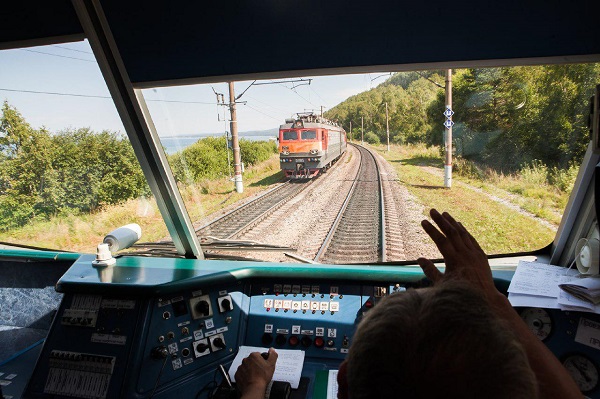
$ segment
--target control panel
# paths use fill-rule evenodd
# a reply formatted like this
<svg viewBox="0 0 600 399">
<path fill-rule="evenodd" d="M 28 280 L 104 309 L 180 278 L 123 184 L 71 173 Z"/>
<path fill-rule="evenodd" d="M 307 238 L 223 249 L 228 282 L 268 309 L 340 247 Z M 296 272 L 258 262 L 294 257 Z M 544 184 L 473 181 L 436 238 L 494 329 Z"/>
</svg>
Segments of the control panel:
<svg viewBox="0 0 600 399">
<path fill-rule="evenodd" d="M 123 397 L 171 397 L 173 390 L 184 389 L 192 398 L 201 388 L 202 378 L 212 380 L 214 371 L 219 363 L 226 363 L 232 359 L 240 343 L 240 332 L 245 323 L 248 299 L 237 287 L 218 286 L 207 289 L 198 288 L 169 295 L 135 298 L 79 294 L 66 294 L 60 307 L 24 396 L 33 398 L 40 397 L 114 398 Z"/>
<path fill-rule="evenodd" d="M 234 356 L 240 343 L 239 338 L 240 328 L 244 321 L 247 297 L 240 292 L 227 287 L 211 287 L 210 290 L 197 289 L 169 296 L 163 296 L 153 299 L 150 304 L 151 315 L 143 353 L 144 372 L 139 374 L 136 390 L 141 393 L 151 391 L 155 386 L 158 376 L 162 371 L 159 386 L 166 385 L 188 374 L 193 373 L 210 365 L 209 370 L 212 375 L 218 363 L 224 363 Z"/>
<path fill-rule="evenodd" d="M 251 289 L 249 319 L 245 340 L 245 345 L 304 350 L 306 357 L 343 360 L 348 352 L 357 325 L 362 315 L 380 299 L 397 288 L 388 286 L 381 287 L 354 285 L 307 283 L 295 282 L 268 282 L 253 284 Z"/>
<path fill-rule="evenodd" d="M 39 397 L 51 394 L 60 397 L 109 398 L 117 397 L 127 369 L 128 357 L 134 344 L 143 307 L 142 301 L 131 297 L 76 294 L 64 297 L 29 384 L 26 397 Z"/>
</svg>

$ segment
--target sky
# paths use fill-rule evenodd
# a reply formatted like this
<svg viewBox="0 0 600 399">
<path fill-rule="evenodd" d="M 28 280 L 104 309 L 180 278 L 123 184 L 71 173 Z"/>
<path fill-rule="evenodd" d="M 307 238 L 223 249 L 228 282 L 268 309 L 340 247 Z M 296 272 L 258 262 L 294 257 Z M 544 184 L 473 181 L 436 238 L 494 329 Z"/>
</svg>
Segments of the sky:
<svg viewBox="0 0 600 399">
<path fill-rule="evenodd" d="M 10 50 L 0 50 L 0 99 L 17 108 L 29 124 L 36 129 L 44 127 L 51 132 L 56 132 L 69 128 L 88 127 L 95 131 L 125 131 L 87 41 L 56 45 Z M 239 132 L 256 131 L 276 128 L 295 113 L 313 110 L 330 109 L 350 96 L 369 89 L 383 82 L 387 76 L 380 74 L 362 74 L 331 77 L 304 77 L 312 82 L 284 82 L 292 79 L 281 79 L 273 81 L 261 81 L 256 83 L 275 83 L 266 85 L 252 85 L 238 101 L 244 102 L 237 107 Z M 213 90 L 223 94 L 228 102 L 228 87 L 225 82 L 211 85 L 197 85 L 147 89 L 143 92 L 160 137 L 188 135 L 207 133 L 219 133 L 229 129 L 224 119 L 228 114 L 225 107 L 216 105 L 216 97 Z M 235 96 L 242 93 L 253 81 L 235 82 Z"/>
</svg>

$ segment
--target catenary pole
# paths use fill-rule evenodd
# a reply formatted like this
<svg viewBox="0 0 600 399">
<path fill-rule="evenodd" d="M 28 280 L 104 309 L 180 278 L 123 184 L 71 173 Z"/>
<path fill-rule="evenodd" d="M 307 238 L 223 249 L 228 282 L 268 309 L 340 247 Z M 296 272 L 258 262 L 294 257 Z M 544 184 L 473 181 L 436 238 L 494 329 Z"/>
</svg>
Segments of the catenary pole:
<svg viewBox="0 0 600 399">
<path fill-rule="evenodd" d="M 361 117 L 361 145 L 364 145 L 364 120 L 362 116 Z"/>
<path fill-rule="evenodd" d="M 445 150 L 444 182 L 444 187 L 450 188 L 452 184 L 452 120 L 450 115 L 446 120 L 450 121 L 446 131 Z M 452 70 L 448 68 L 446 72 L 445 91 L 446 109 L 452 109 Z"/>
<path fill-rule="evenodd" d="M 242 175 L 241 158 L 238 135 L 238 130 L 236 114 L 236 107 L 234 89 L 234 82 L 229 82 L 229 105 L 231 116 L 230 125 L 232 137 L 232 142 L 234 161 L 234 179 L 236 192 L 241 193 L 243 192 L 243 184 Z"/>
<path fill-rule="evenodd" d="M 352 121 L 350 121 L 350 140 L 352 140 Z"/>
</svg>

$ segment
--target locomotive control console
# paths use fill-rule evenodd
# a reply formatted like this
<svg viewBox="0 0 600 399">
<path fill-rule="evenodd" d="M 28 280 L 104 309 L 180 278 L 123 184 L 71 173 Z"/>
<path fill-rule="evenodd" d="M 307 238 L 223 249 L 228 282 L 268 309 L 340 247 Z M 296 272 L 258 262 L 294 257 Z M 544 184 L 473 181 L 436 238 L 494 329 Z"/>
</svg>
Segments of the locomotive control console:
<svg viewBox="0 0 600 399">
<path fill-rule="evenodd" d="M 298 266 L 292 276 L 285 277 L 278 265 L 250 266 L 240 262 L 223 262 L 217 270 L 204 270 L 191 260 L 120 259 L 110 284 L 102 280 L 89 264 L 89 259 L 82 257 L 59 282 L 58 286 L 65 294 L 34 369 L 31 359 L 31 377 L 22 398 L 206 398 L 220 380 L 216 371 L 221 364 L 228 369 L 240 345 L 303 350 L 305 355 L 300 387 L 292 393 L 292 398 L 316 398 L 320 376 L 338 368 L 352 344 L 355 330 L 363 315 L 383 297 L 422 284 L 420 273 L 416 278 L 408 268 L 397 272 L 399 285 L 383 278 L 350 280 L 338 277 L 302 278 L 311 275 L 311 266 Z M 526 308 L 518 310 L 533 332 L 549 347 L 571 372 L 585 394 L 591 398 L 600 398 L 600 316 L 595 314 Z M 370 278 L 380 272 L 390 278 L 389 268 L 372 267 Z M 338 267 L 319 265 L 319 273 L 337 272 Z M 13 388 L 7 385 L 4 394 Z M 259 269 L 263 275 L 253 275 Z"/>
<path fill-rule="evenodd" d="M 253 279 L 206 284 L 204 280 L 184 273 L 180 281 L 169 281 L 155 286 L 168 289 L 161 293 L 138 289 L 134 286 L 104 286 L 101 293 L 88 292 L 85 283 L 66 284 L 65 295 L 43 347 L 24 396 L 29 398 L 52 397 L 109 398 L 125 397 L 142 398 L 165 398 L 170 397 L 193 398 L 215 378 L 215 371 L 220 363 L 229 367 L 240 345 L 305 350 L 305 370 L 307 374 L 303 387 L 303 397 L 310 397 L 314 379 L 309 377 L 313 366 L 319 369 L 336 368 L 346 356 L 357 324 L 364 312 L 375 305 L 378 300 L 393 290 L 401 290 L 400 286 L 378 286 L 344 282 L 325 284 L 318 280 L 280 279 Z M 145 280 L 153 280 L 153 273 L 161 274 L 164 270 L 149 268 L 137 275 Z M 73 268 L 90 267 L 85 260 L 79 260 Z M 121 272 L 113 274 L 129 279 L 135 274 Z"/>
</svg>

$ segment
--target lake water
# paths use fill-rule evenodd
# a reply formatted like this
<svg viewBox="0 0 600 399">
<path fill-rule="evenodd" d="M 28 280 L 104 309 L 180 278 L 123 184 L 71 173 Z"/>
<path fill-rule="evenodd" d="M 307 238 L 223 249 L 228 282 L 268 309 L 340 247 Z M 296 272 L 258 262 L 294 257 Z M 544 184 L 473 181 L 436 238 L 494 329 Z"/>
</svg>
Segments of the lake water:
<svg viewBox="0 0 600 399">
<path fill-rule="evenodd" d="M 163 146 L 167 154 L 173 154 L 184 149 L 185 148 L 201 139 L 208 137 L 223 137 L 218 135 L 212 136 L 199 135 L 195 136 L 184 136 L 164 137 L 160 139 Z M 266 141 L 273 140 L 277 137 L 275 135 L 263 136 L 245 136 L 241 134 L 239 139 L 244 139 L 252 141 Z"/>
</svg>

